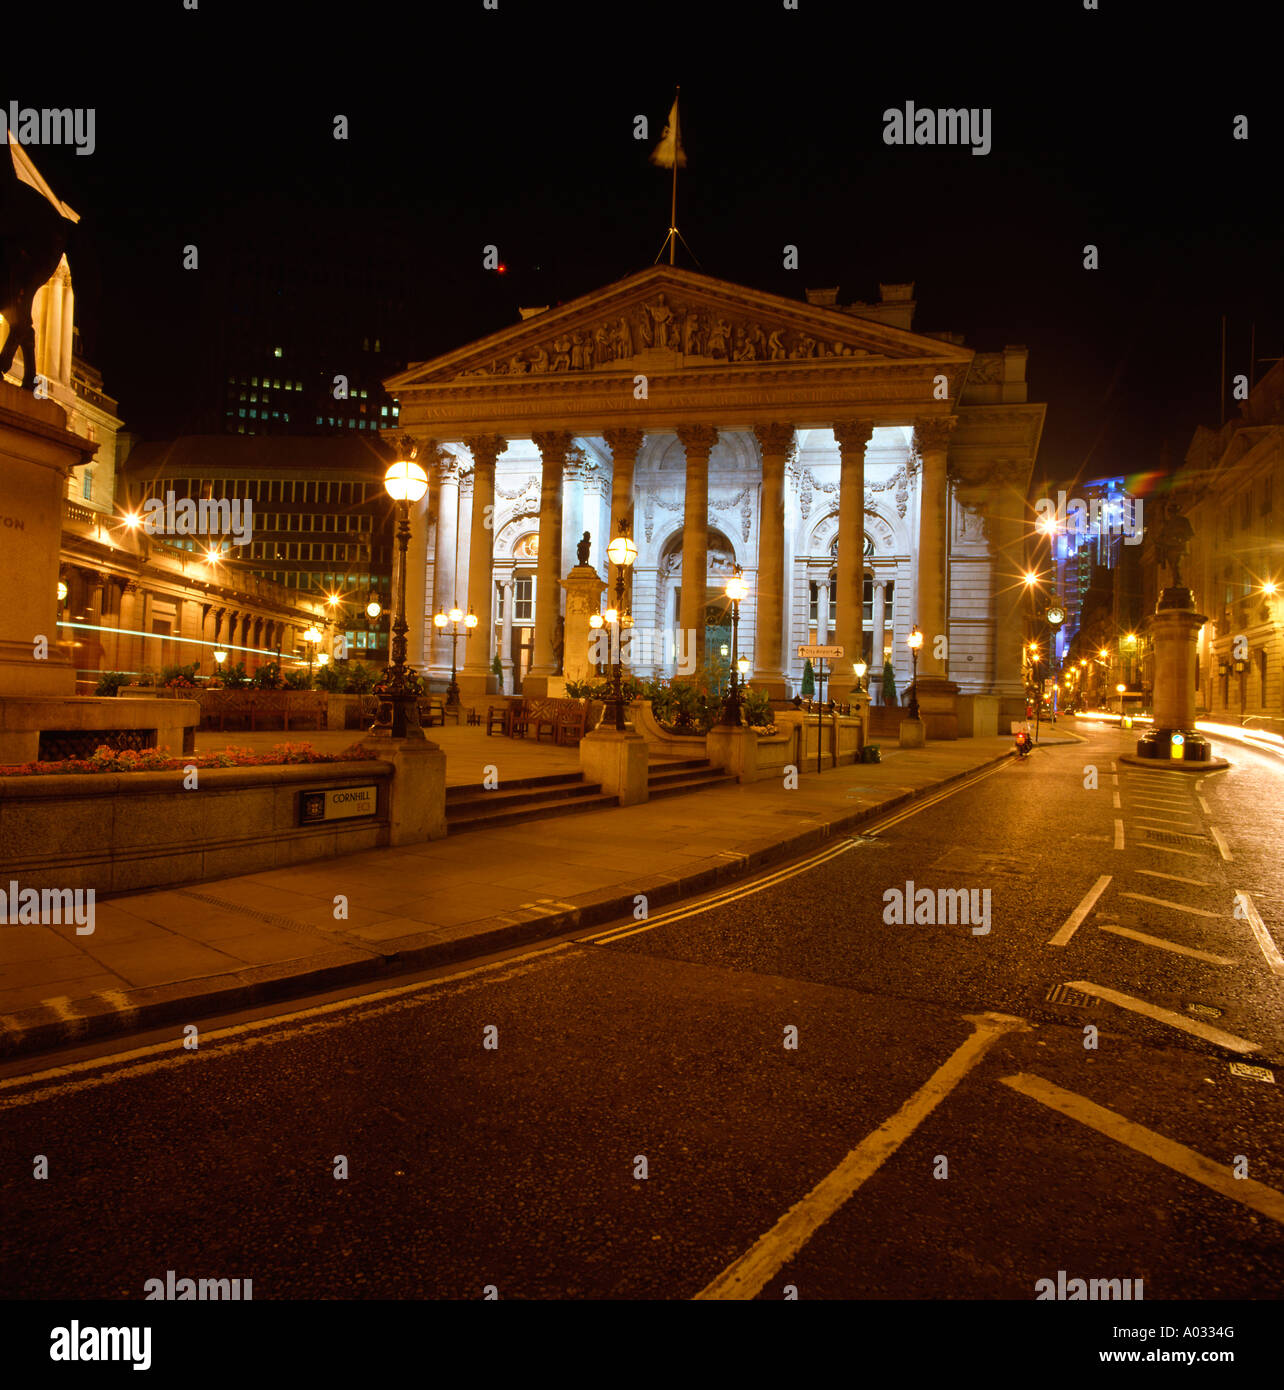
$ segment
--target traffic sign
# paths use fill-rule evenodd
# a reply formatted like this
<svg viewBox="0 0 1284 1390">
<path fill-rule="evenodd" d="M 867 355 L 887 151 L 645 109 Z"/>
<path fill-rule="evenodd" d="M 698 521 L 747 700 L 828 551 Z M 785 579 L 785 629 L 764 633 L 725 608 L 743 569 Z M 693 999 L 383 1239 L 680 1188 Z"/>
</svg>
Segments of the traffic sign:
<svg viewBox="0 0 1284 1390">
<path fill-rule="evenodd" d="M 845 653 L 845 648 L 840 645 L 798 645 L 797 654 L 800 659 L 823 660 L 834 660 L 841 659 Z"/>
</svg>

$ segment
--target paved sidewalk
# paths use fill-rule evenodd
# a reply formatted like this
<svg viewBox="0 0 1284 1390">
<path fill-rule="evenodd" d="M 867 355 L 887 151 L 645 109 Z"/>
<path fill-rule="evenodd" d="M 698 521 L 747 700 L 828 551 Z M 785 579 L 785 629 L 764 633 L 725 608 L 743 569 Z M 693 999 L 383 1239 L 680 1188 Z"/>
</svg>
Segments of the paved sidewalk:
<svg viewBox="0 0 1284 1390">
<path fill-rule="evenodd" d="M 803 773 L 794 791 L 775 781 L 718 787 L 633 807 L 589 812 L 189 886 L 112 898 L 97 904 L 95 932 L 78 937 L 73 926 L 6 926 L 0 934 L 0 1056 L 14 1056 L 136 1027 L 186 1023 L 207 1014 L 418 967 L 440 964 L 632 915 L 636 894 L 645 894 L 650 910 L 778 861 L 802 855 L 885 810 L 997 762 L 1012 753 L 1009 737 L 930 744 L 925 750 L 885 749 L 883 763 Z"/>
</svg>

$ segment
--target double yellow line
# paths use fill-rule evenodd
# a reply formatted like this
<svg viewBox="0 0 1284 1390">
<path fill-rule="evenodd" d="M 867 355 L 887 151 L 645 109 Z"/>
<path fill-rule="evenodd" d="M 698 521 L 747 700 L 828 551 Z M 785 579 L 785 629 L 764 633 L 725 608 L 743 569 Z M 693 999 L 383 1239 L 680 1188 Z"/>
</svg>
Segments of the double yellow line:
<svg viewBox="0 0 1284 1390">
<path fill-rule="evenodd" d="M 606 944 L 713 910 L 765 890 L 809 871 L 856 848 L 861 840 L 846 838 L 800 862 L 747 883 L 706 897 L 687 907 L 659 914 L 633 926 L 614 927 L 576 939 L 583 942 Z M 871 838 L 885 830 L 1004 769 L 1010 762 L 1006 760 L 994 767 L 919 799 L 902 809 L 875 820 L 859 832 L 863 838 Z"/>
</svg>

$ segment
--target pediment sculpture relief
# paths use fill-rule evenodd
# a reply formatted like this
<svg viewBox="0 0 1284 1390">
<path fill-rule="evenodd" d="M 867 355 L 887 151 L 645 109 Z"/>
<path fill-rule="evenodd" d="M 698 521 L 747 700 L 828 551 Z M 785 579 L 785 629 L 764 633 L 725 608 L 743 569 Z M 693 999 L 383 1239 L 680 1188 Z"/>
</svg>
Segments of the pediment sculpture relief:
<svg viewBox="0 0 1284 1390">
<path fill-rule="evenodd" d="M 708 363 L 777 362 L 870 355 L 867 350 L 839 340 L 826 341 L 784 326 L 774 328 L 730 311 L 715 310 L 693 302 L 681 302 L 660 291 L 654 298 L 595 324 L 559 330 L 545 340 L 478 367 L 459 372 L 459 377 L 541 374 L 594 370 L 634 358 L 639 352 L 661 349 L 677 352 L 689 362 Z"/>
</svg>

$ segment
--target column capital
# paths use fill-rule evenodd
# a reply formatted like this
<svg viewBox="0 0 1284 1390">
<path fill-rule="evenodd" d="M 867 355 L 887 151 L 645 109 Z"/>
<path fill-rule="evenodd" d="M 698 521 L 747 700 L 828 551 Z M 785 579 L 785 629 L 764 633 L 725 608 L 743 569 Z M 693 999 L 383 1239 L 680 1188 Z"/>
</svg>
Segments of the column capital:
<svg viewBox="0 0 1284 1390">
<path fill-rule="evenodd" d="M 795 442 L 795 428 L 791 425 L 780 423 L 754 424 L 753 432 L 758 442 L 763 457 L 782 458 L 788 455 Z"/>
<path fill-rule="evenodd" d="M 931 450 L 944 450 L 948 445 L 949 437 L 957 423 L 957 416 L 936 416 L 917 418 L 914 424 L 914 440 L 916 449 L 921 453 Z"/>
<path fill-rule="evenodd" d="M 707 456 L 718 439 L 718 431 L 716 427 L 705 425 L 682 425 L 677 428 L 676 433 L 689 459 L 694 454 Z"/>
<path fill-rule="evenodd" d="M 563 462 L 571 446 L 573 435 L 568 431 L 536 431 L 531 437 L 545 462 L 552 456 Z"/>
<path fill-rule="evenodd" d="M 467 437 L 462 441 L 472 456 L 474 467 L 493 467 L 498 456 L 504 452 L 508 444 L 503 436 L 496 434 L 486 434 Z"/>
<path fill-rule="evenodd" d="M 605 430 L 603 436 L 611 451 L 613 459 L 619 459 L 623 457 L 634 458 L 641 447 L 647 431 L 637 428 L 617 427 Z"/>
<path fill-rule="evenodd" d="M 459 482 L 462 469 L 462 465 L 458 457 L 443 449 L 437 448 L 436 458 L 431 458 L 431 479 L 439 485 L 455 483 Z"/>
<path fill-rule="evenodd" d="M 850 450 L 863 452 L 872 437 L 876 422 L 870 419 L 856 419 L 833 422 L 831 428 L 843 454 Z"/>
</svg>

